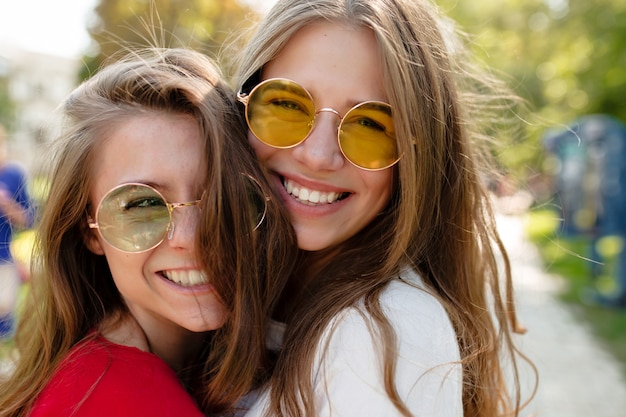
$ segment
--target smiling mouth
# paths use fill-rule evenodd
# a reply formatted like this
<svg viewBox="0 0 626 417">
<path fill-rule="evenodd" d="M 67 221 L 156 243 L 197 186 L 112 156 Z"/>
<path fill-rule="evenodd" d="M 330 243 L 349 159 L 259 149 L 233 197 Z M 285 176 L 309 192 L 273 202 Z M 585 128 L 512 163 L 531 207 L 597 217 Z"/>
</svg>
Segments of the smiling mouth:
<svg viewBox="0 0 626 417">
<path fill-rule="evenodd" d="M 161 271 L 160 274 L 168 280 L 177 284 L 184 287 L 188 287 L 205 284 L 209 283 L 209 280 L 203 272 L 199 270 L 169 270 L 165 271 Z"/>
<path fill-rule="evenodd" d="M 292 196 L 296 198 L 299 202 L 311 205 L 331 204 L 344 199 L 348 197 L 351 194 L 347 192 L 326 192 L 317 190 L 313 190 L 302 186 L 289 179 L 282 178 L 282 184 L 286 191 Z"/>
</svg>

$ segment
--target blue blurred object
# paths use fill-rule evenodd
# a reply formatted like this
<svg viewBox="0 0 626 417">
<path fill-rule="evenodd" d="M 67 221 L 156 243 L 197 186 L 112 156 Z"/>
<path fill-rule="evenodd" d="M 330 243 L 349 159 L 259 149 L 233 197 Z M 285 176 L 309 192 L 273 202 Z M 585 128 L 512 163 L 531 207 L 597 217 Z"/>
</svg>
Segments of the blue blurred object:
<svg viewBox="0 0 626 417">
<path fill-rule="evenodd" d="M 579 119 L 565 129 L 547 134 L 544 139 L 544 147 L 557 158 L 560 164 L 555 175 L 555 193 L 563 215 L 562 232 L 566 234 L 585 233 L 591 228 L 600 227 L 603 234 L 612 234 L 626 230 L 626 221 L 624 217 L 626 178 L 626 125 L 610 116 L 602 115 L 590 115 Z M 586 221 L 590 216 L 599 218 L 595 221 Z M 581 210 L 590 212 L 580 214 Z"/>
<path fill-rule="evenodd" d="M 557 158 L 559 163 L 555 173 L 555 197 L 560 208 L 563 221 L 560 232 L 564 235 L 586 234 L 592 237 L 590 255 L 591 259 L 601 262 L 601 257 L 596 248 L 596 241 L 606 236 L 619 236 L 626 242 L 626 125 L 620 121 L 607 115 L 589 115 L 574 121 L 568 128 L 548 133 L 544 138 L 545 149 Z M 609 299 L 598 294 L 598 303 L 616 306 L 626 306 L 626 252 L 624 248 L 618 256 L 616 278 L 618 293 Z M 592 266 L 592 277 L 599 274 L 599 263 Z"/>
<path fill-rule="evenodd" d="M 12 314 L 8 314 L 0 316 L 0 341 L 11 338 L 13 334 L 14 330 L 14 318 Z"/>
</svg>

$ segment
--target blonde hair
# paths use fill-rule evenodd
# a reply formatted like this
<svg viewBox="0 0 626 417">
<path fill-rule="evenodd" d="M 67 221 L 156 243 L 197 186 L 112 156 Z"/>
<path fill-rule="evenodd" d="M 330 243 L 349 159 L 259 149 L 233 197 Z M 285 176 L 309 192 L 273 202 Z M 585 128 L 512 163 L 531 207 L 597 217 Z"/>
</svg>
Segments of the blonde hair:
<svg viewBox="0 0 626 417">
<path fill-rule="evenodd" d="M 206 348 L 201 357 L 188 359 L 197 362 L 197 369 L 186 369 L 186 382 L 195 386 L 194 394 L 205 412 L 221 411 L 233 406 L 240 396 L 252 388 L 265 364 L 262 329 L 280 276 L 289 249 L 294 244 L 287 219 L 271 198 L 267 201 L 269 214 L 260 230 L 252 232 L 247 176 L 258 178 L 258 188 L 263 200 L 271 193 L 246 139 L 246 135 L 233 93 L 221 80 L 220 74 L 210 59 L 188 49 L 153 49 L 129 53 L 127 57 L 104 68 L 74 91 L 62 105 L 64 119 L 61 131 L 52 144 L 52 164 L 48 197 L 39 223 L 30 295 L 15 338 L 19 354 L 12 376 L 0 382 L 0 416 L 24 416 L 70 349 L 106 320 L 114 320 L 129 313 L 114 284 L 105 258 L 89 251 L 84 242 L 89 191 L 93 181 L 91 166 L 108 134 L 125 120 L 147 113 L 170 113 L 191 115 L 197 122 L 205 145 L 208 170 L 202 208 L 204 215 L 197 234 L 199 258 L 231 314 L 225 326 L 207 336 Z"/>
<path fill-rule="evenodd" d="M 242 51 L 238 65 L 238 85 L 246 87 L 257 81 L 265 64 L 273 59 L 298 30 L 316 21 L 326 21 L 372 29 L 382 56 L 385 89 L 394 113 L 394 121 L 401 159 L 396 168 L 396 184 L 389 206 L 373 222 L 346 242 L 320 253 L 301 253 L 298 280 L 309 282 L 305 296 L 294 303 L 284 345 L 272 378 L 271 415 L 314 415 L 311 371 L 315 350 L 322 331 L 340 311 L 361 301 L 379 327 L 384 358 L 385 386 L 388 395 L 403 415 L 412 415 L 399 397 L 393 381 L 395 334 L 379 303 L 379 294 L 406 264 L 412 266 L 442 301 L 455 327 L 463 363 L 463 400 L 465 417 L 486 417 L 518 414 L 520 407 L 519 380 L 515 358 L 522 356 L 512 342 L 512 332 L 521 330 L 516 318 L 508 257 L 498 235 L 488 194 L 482 181 L 486 151 L 481 143 L 487 138 L 478 122 L 505 108 L 511 97 L 500 82 L 475 70 L 464 51 L 453 25 L 442 17 L 433 5 L 425 0 L 279 0 L 262 21 Z M 506 352 L 512 357 L 514 394 L 508 393 L 501 357 Z M 497 254 L 503 257 L 503 271 L 498 271 Z"/>
</svg>

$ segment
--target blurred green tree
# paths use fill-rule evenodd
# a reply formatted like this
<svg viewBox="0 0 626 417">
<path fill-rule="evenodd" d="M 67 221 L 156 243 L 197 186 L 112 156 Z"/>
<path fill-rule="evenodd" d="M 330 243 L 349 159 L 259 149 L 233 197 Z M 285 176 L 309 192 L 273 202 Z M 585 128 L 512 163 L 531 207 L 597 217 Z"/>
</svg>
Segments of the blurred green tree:
<svg viewBox="0 0 626 417">
<path fill-rule="evenodd" d="M 436 0 L 445 13 L 453 18 L 470 37 L 472 48 L 479 60 L 500 73 L 514 90 L 529 103 L 532 115 L 524 115 L 527 129 L 522 135 L 514 133 L 502 138 L 503 146 L 494 149 L 500 162 L 521 179 L 542 170 L 543 158 L 542 138 L 548 129 L 563 127 L 581 115 L 604 112 L 626 122 L 626 9 L 626 1 L 622 0 L 494 0 Z M 252 9 L 234 0 L 99 0 L 89 31 L 98 51 L 86 59 L 81 78 L 91 75 L 105 59 L 115 54 L 125 46 L 187 46 L 215 56 L 232 34 L 258 17 Z M 226 58 L 230 52 L 225 50 Z"/>
<path fill-rule="evenodd" d="M 0 125 L 3 126 L 6 130 L 10 130 L 12 128 L 14 121 L 14 104 L 11 99 L 9 94 L 8 87 L 8 82 L 7 78 L 0 75 Z"/>
<path fill-rule="evenodd" d="M 97 49 L 96 53 L 85 58 L 85 65 L 80 75 L 84 79 L 95 72 L 103 61 L 115 55 L 127 47 L 135 48 L 145 46 L 171 47 L 184 46 L 206 53 L 211 56 L 217 56 L 223 45 L 246 19 L 255 19 L 256 15 L 253 10 L 235 0 L 100 0 L 95 9 L 95 19 L 88 29 Z"/>
<path fill-rule="evenodd" d="M 481 60 L 505 74 L 511 87 L 529 103 L 533 116 L 529 120 L 526 140 L 508 144 L 500 156 L 505 165 L 519 169 L 540 170 L 542 161 L 541 139 L 548 129 L 562 127 L 583 115 L 595 113 L 608 114 L 626 122 L 626 2 L 622 0 L 532 0 L 477 0 L 465 2 L 456 0 L 439 0 L 439 4 L 445 12 L 459 22 L 463 30 L 471 35 L 473 49 Z"/>
<path fill-rule="evenodd" d="M 4 129 L 9 130 L 11 129 L 14 121 L 14 104 L 11 99 L 9 89 L 9 64 L 7 60 L 0 56 L 0 125 L 4 126 Z"/>
</svg>

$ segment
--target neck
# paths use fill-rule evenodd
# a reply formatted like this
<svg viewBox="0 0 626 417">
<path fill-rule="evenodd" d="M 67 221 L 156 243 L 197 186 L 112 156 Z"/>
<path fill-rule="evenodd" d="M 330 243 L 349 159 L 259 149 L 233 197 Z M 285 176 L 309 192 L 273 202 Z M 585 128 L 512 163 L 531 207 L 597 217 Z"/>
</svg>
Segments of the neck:
<svg viewBox="0 0 626 417">
<path fill-rule="evenodd" d="M 181 330 L 177 335 L 170 332 L 163 334 L 157 334 L 147 338 L 151 348 L 151 351 L 162 359 L 173 369 L 177 372 L 181 371 L 195 359 L 201 350 L 207 334 L 190 332 L 185 329 L 179 328 Z"/>
<path fill-rule="evenodd" d="M 154 323 L 143 321 L 141 325 L 134 316 L 129 315 L 112 325 L 100 326 L 100 333 L 110 341 L 121 345 L 135 347 L 143 351 L 154 353 L 167 363 L 174 371 L 178 372 L 184 368 L 190 360 L 194 359 L 201 349 L 205 340 L 206 333 L 197 333 L 186 330 L 173 323 L 166 324 L 162 322 Z"/>
</svg>

